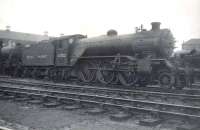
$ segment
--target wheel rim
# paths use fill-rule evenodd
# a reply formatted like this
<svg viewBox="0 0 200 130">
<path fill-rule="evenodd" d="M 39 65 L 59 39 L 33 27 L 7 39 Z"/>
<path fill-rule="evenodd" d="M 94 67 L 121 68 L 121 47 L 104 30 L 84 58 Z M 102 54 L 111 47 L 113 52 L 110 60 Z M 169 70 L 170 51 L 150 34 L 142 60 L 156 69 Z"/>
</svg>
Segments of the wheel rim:
<svg viewBox="0 0 200 130">
<path fill-rule="evenodd" d="M 49 72 L 49 79 L 54 80 L 56 80 L 56 70 L 54 69 L 50 69 Z"/>
<path fill-rule="evenodd" d="M 67 80 L 69 79 L 70 75 L 70 74 L 69 70 L 65 70 L 64 75 L 64 80 L 68 81 Z"/>
<path fill-rule="evenodd" d="M 122 85 L 127 86 L 131 86 L 135 84 L 137 80 L 136 74 L 133 72 L 129 72 L 131 71 L 127 72 L 119 72 L 118 75 L 119 80 Z"/>
<path fill-rule="evenodd" d="M 186 80 L 184 76 L 185 75 L 178 75 L 176 78 L 174 87 L 178 89 L 181 89 L 187 86 L 188 85 Z"/>
<path fill-rule="evenodd" d="M 59 81 L 62 81 L 63 79 L 62 72 L 63 71 L 59 69 L 57 72 L 57 77 Z"/>
<path fill-rule="evenodd" d="M 90 62 L 82 62 L 80 65 L 79 74 L 78 75 L 80 80 L 84 82 L 90 82 L 94 80 L 95 79 L 96 71 L 97 70 L 91 70 L 91 68 L 95 68 L 96 66 L 94 63 Z"/>
<path fill-rule="evenodd" d="M 99 66 L 99 68 L 97 72 L 97 77 L 98 81 L 99 81 L 104 84 L 109 84 L 113 82 L 116 76 L 114 75 L 116 75 L 114 71 L 113 72 L 112 67 L 110 63 L 102 62 Z"/>
<path fill-rule="evenodd" d="M 162 73 L 161 75 L 160 73 L 159 79 L 159 83 L 163 88 L 163 86 L 168 88 L 171 87 L 171 86 L 173 82 L 173 78 L 171 74 L 169 73 Z"/>
<path fill-rule="evenodd" d="M 115 73 L 110 71 L 110 72 L 103 70 L 98 70 L 97 75 L 98 80 L 102 83 L 105 84 L 110 84 L 115 78 Z"/>
</svg>

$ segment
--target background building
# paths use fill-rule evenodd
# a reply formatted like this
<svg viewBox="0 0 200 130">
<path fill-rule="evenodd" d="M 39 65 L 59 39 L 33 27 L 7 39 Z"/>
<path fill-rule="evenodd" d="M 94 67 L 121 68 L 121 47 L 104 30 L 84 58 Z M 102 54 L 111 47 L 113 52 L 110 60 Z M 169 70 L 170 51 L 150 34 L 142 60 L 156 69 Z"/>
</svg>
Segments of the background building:
<svg viewBox="0 0 200 130">
<path fill-rule="evenodd" d="M 182 44 L 182 49 L 187 50 L 195 50 L 193 49 L 198 50 L 200 50 L 200 39 L 191 39 L 186 42 Z"/>
<path fill-rule="evenodd" d="M 51 38 L 47 35 L 47 32 L 45 35 L 41 35 L 28 33 L 19 32 L 11 31 L 9 26 L 8 25 L 6 30 L 0 30 L 0 43 L 3 43 L 3 46 L 12 47 L 16 45 L 18 43 L 23 44 L 28 43 L 30 44 L 38 42 L 43 40 L 47 40 Z"/>
</svg>

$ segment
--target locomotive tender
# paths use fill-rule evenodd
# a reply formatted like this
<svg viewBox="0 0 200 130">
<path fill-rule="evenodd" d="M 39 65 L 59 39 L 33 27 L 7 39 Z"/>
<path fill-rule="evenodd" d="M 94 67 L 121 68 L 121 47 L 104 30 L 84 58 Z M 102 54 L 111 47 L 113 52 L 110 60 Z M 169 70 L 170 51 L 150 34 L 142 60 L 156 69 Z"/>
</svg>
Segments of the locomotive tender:
<svg viewBox="0 0 200 130">
<path fill-rule="evenodd" d="M 108 31 L 107 35 L 91 38 L 79 34 L 54 38 L 50 40 L 31 45 L 22 49 L 22 56 L 19 65 L 14 71 L 14 75 L 20 76 L 41 77 L 46 77 L 53 79 L 67 80 L 71 77 L 74 77 L 84 82 L 99 82 L 103 84 L 107 84 L 120 83 L 125 86 L 132 86 L 136 84 L 147 84 L 153 81 L 156 81 L 163 86 L 177 86 L 177 80 L 175 72 L 176 67 L 168 60 L 172 53 L 174 48 L 174 38 L 169 29 L 160 29 L 160 22 L 153 22 L 152 27 L 149 31 L 142 29 L 133 34 L 121 35 L 117 35 L 117 31 L 113 30 Z M 145 64 L 139 64 L 143 59 Z M 142 73 L 148 76 L 141 76 Z"/>
</svg>

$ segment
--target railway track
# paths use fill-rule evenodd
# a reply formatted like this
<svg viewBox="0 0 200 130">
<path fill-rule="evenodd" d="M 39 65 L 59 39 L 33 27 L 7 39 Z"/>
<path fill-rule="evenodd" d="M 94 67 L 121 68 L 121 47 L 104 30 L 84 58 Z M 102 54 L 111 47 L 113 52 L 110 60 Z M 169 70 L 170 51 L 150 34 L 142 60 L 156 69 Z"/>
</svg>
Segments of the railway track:
<svg viewBox="0 0 200 130">
<path fill-rule="evenodd" d="M 88 86 L 84 86 L 65 84 L 45 83 L 39 83 L 37 82 L 33 83 L 22 81 L 10 79 L 2 80 L 0 78 L 0 82 L 15 84 L 21 85 L 25 85 L 39 88 L 43 88 L 51 90 L 60 90 L 68 92 L 76 92 L 83 93 L 94 94 L 98 95 L 103 96 L 109 95 L 113 97 L 120 97 L 128 99 L 133 99 L 144 100 L 160 102 L 174 103 L 182 105 L 187 105 L 200 106 L 200 93 L 195 95 L 196 94 L 188 94 L 186 93 L 191 93 L 190 90 L 178 90 L 174 92 L 166 92 L 162 90 L 158 91 L 154 92 L 156 91 L 137 90 L 133 90 L 112 88 L 104 88 Z M 195 91 L 196 93 L 198 92 L 196 91 Z"/>
<path fill-rule="evenodd" d="M 74 85 L 48 84 L 50 83 L 31 83 L 20 81 L 18 81 L 16 86 L 7 84 L 5 83 L 0 85 L 0 91 L 2 96 L 9 95 L 16 97 L 20 95 L 20 96 L 31 97 L 39 97 L 47 99 L 54 99 L 59 102 L 66 101 L 73 101 L 79 104 L 88 104 L 101 107 L 102 108 L 113 107 L 125 110 L 131 112 L 136 111 L 150 113 L 161 116 L 162 115 L 168 115 L 181 117 L 185 117 L 193 119 L 200 118 L 200 107 L 194 106 L 184 105 L 180 105 L 167 103 L 151 101 L 139 99 L 128 98 L 124 96 L 118 96 L 125 94 L 130 94 L 134 97 L 138 93 L 142 94 L 142 91 L 124 90 L 119 89 L 99 88 L 89 87 Z M 152 95 L 161 96 L 165 95 L 166 96 L 181 97 L 194 99 L 195 98 L 199 99 L 199 95 L 192 95 L 168 93 L 163 93 L 153 92 L 149 92 L 145 92 L 146 96 Z M 12 80 L 12 84 L 14 84 L 14 80 Z M 6 79 L 7 83 L 10 81 Z"/>
<path fill-rule="evenodd" d="M 45 87 L 46 84 L 48 88 L 49 85 L 51 85 L 51 87 L 55 88 L 57 87 L 65 89 L 69 88 L 69 86 L 73 85 L 73 88 L 77 87 L 75 88 L 83 87 L 83 86 L 87 88 L 104 89 L 119 90 L 126 91 L 128 92 L 137 90 L 137 91 L 141 90 L 143 92 L 147 91 L 150 92 L 157 92 L 162 93 L 162 92 L 166 93 L 181 94 L 199 95 L 200 95 L 200 89 L 191 88 L 181 89 L 183 90 L 174 89 L 164 88 L 154 85 L 148 85 L 148 87 L 126 87 L 119 85 L 111 85 L 109 84 L 105 86 L 105 85 L 93 84 L 93 85 L 85 83 L 78 83 L 76 82 L 75 84 L 67 83 L 60 82 L 55 84 L 54 82 L 40 81 L 36 80 L 36 81 L 30 82 L 35 83 L 31 86 L 36 86 L 43 85 L 41 86 Z M 8 77 L 3 77 L 5 76 L 1 77 L 0 78 L 0 82 L 15 83 L 20 84 L 24 84 L 31 85 L 29 82 L 29 78 L 28 81 L 23 79 L 15 79 Z M 196 85 L 195 83 L 194 86 Z M 42 82 L 42 84 L 40 83 Z M 95 87 L 93 86 L 95 85 Z"/>
</svg>

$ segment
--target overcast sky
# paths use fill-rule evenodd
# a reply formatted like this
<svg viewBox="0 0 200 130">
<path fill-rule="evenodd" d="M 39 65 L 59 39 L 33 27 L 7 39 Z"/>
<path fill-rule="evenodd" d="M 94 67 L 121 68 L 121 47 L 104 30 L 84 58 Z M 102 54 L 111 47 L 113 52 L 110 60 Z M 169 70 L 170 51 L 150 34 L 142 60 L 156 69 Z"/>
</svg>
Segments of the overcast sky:
<svg viewBox="0 0 200 130">
<path fill-rule="evenodd" d="M 32 33 L 43 34 L 44 31 L 48 31 L 50 35 L 55 36 L 59 36 L 60 33 L 64 33 L 65 35 L 77 33 L 86 34 L 90 37 L 105 34 L 107 30 L 111 29 L 116 29 L 119 34 L 129 33 L 133 33 L 136 26 L 143 24 L 145 28 L 150 29 L 150 23 L 153 21 L 159 21 L 162 23 L 161 28 L 170 28 L 174 35 L 177 41 L 177 45 L 179 48 L 183 40 L 187 40 L 191 38 L 200 38 L 200 0 L 0 0 L 0 29 L 5 29 L 6 24 L 11 26 L 11 30 Z"/>
</svg>

